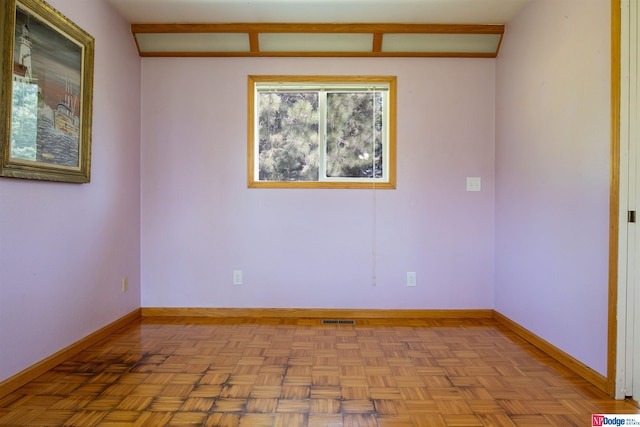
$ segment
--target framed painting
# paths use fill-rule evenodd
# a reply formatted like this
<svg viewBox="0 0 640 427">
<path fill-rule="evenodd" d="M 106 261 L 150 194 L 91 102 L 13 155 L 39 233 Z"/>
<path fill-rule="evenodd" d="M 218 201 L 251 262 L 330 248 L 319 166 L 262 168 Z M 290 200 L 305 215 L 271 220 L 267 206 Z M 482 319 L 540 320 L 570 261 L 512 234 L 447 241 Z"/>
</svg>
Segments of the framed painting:
<svg viewBox="0 0 640 427">
<path fill-rule="evenodd" d="M 92 102 L 94 50 L 94 38 L 42 0 L 0 0 L 0 19 L 2 23 L 1 74 L 0 176 L 40 180 L 85 183 L 90 182 Z"/>
</svg>

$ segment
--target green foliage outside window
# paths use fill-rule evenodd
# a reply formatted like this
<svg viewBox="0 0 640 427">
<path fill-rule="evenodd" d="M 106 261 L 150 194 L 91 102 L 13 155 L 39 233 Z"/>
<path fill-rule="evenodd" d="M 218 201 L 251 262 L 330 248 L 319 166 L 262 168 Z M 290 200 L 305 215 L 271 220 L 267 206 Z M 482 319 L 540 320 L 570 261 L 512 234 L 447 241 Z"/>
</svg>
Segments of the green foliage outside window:
<svg viewBox="0 0 640 427">
<path fill-rule="evenodd" d="M 382 164 L 382 116 L 383 100 L 381 92 L 353 92 L 351 93 L 331 93 L 327 94 L 327 158 L 327 177 L 374 178 L 383 177 Z"/>
<path fill-rule="evenodd" d="M 266 181 L 318 181 L 318 129 L 319 123 L 318 100 L 318 94 L 314 92 L 285 92 L 277 93 L 268 92 L 260 94 L 259 101 L 259 179 Z"/>
</svg>

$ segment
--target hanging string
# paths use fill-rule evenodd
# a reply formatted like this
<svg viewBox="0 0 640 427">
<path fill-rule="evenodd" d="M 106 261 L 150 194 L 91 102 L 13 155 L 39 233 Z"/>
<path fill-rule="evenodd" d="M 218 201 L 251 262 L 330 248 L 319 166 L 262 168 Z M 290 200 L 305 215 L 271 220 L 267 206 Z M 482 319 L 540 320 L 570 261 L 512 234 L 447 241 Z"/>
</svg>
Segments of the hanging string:
<svg viewBox="0 0 640 427">
<path fill-rule="evenodd" d="M 372 188 L 373 198 L 372 202 L 373 206 L 372 221 L 372 286 L 376 288 L 377 282 L 377 232 L 377 204 L 376 197 L 375 180 L 372 184 Z"/>
<path fill-rule="evenodd" d="M 371 147 L 372 169 L 373 176 L 372 183 L 372 260 L 372 286 L 376 288 L 377 282 L 377 211 L 376 188 L 376 153 L 375 149 L 376 131 L 376 91 L 373 89 L 372 104 L 372 140 Z"/>
</svg>

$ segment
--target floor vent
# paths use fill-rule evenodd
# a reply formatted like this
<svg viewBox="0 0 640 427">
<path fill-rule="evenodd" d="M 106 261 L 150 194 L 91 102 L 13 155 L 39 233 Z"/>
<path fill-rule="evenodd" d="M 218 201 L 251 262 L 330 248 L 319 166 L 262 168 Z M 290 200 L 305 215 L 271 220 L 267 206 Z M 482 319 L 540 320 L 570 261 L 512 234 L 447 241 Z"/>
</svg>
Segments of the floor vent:
<svg viewBox="0 0 640 427">
<path fill-rule="evenodd" d="M 323 319 L 321 323 L 325 325 L 356 325 L 355 320 L 349 320 L 327 319 Z"/>
</svg>

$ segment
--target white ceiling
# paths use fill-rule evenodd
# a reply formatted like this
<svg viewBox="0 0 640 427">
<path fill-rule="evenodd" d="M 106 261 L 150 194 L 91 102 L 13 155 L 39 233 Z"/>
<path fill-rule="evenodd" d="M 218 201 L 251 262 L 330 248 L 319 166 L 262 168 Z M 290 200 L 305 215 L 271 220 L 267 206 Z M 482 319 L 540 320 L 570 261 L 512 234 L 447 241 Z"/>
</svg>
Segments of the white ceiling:
<svg viewBox="0 0 640 427">
<path fill-rule="evenodd" d="M 108 0 L 129 23 L 376 23 L 453 24 L 507 24 L 529 0 Z"/>
</svg>

